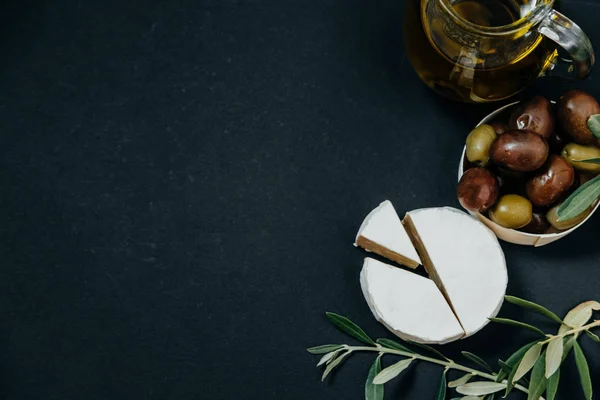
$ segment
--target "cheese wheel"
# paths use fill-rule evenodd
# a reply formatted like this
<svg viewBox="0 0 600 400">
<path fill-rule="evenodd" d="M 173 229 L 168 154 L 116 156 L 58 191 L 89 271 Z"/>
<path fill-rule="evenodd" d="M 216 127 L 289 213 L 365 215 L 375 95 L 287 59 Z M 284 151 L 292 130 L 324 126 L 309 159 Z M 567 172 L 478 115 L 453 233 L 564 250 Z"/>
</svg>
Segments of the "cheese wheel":
<svg viewBox="0 0 600 400">
<path fill-rule="evenodd" d="M 416 274 L 381 262 L 371 258 L 366 258 L 360 276 L 361 287 L 365 298 L 373 315 L 393 333 L 402 339 L 425 343 L 441 344 L 456 340 L 464 336 L 464 331 L 446 300 L 434 282 L 429 279 Z"/>
<path fill-rule="evenodd" d="M 489 323 L 488 318 L 496 316 L 504 300 L 508 279 L 505 257 L 496 237 L 490 229 L 480 222 L 462 211 L 448 207 L 420 209 L 408 212 L 404 220 L 406 226 L 422 256 L 424 265 L 429 275 L 437 284 L 457 316 L 467 336 L 473 335 Z"/>
<path fill-rule="evenodd" d="M 391 202 L 386 200 L 367 215 L 360 227 L 355 240 L 355 245 L 363 248 L 368 251 L 373 252 L 398 263 L 412 268 L 416 268 L 421 264 L 421 260 L 410 239 L 402 223 Z"/>
</svg>

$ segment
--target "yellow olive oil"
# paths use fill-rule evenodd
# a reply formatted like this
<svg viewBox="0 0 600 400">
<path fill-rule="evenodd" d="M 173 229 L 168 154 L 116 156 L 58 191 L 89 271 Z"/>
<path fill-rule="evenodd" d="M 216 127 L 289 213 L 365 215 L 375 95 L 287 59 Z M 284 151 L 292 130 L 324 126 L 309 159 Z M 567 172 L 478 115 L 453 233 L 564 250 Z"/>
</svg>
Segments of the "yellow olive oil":
<svg viewBox="0 0 600 400">
<path fill-rule="evenodd" d="M 491 36 L 479 33 L 478 29 L 505 27 L 526 16 L 536 4 L 535 0 L 460 0 L 452 2 L 453 10 L 465 21 L 477 25 L 476 30 L 469 30 L 468 25 L 454 24 L 447 15 L 441 15 L 438 3 L 444 0 L 407 0 L 403 34 L 407 55 L 417 73 L 426 84 L 437 92 L 453 100 L 478 103 L 501 100 L 513 95 L 521 90 L 551 67 L 558 53 L 553 42 L 534 31 L 530 31 L 521 35 L 501 35 Z"/>
</svg>

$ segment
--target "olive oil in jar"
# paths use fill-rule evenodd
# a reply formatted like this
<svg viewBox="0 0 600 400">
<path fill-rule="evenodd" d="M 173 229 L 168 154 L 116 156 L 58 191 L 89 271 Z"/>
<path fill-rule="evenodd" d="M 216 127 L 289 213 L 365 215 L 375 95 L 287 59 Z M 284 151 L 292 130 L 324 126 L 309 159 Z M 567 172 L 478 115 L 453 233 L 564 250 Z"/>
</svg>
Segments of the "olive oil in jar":
<svg viewBox="0 0 600 400">
<path fill-rule="evenodd" d="M 536 4 L 536 0 L 408 0 L 404 24 L 404 39 L 407 55 L 417 73 L 426 84 L 437 92 L 453 100 L 480 103 L 501 100 L 516 94 L 551 67 L 557 55 L 556 44 L 535 32 L 529 32 L 525 35 L 486 35 L 486 29 L 505 27 L 526 16 Z M 451 19 L 440 15 L 439 9 L 441 1 L 448 1 L 456 14 L 468 24 L 453 26 Z M 468 23 L 477 25 L 474 30 Z"/>
</svg>

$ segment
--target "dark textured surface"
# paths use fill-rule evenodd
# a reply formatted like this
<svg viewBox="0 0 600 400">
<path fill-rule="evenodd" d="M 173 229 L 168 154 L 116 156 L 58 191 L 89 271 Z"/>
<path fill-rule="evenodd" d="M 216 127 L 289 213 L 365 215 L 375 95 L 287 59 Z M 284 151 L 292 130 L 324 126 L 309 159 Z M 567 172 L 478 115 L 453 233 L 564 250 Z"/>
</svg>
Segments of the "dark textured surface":
<svg viewBox="0 0 600 400">
<path fill-rule="evenodd" d="M 373 319 L 360 293 L 358 274 L 364 254 L 351 245 L 361 219 L 385 197 L 392 200 L 400 212 L 420 207 L 458 204 L 455 198 L 456 168 L 465 134 L 489 109 L 452 104 L 436 97 L 418 81 L 403 53 L 401 31 L 403 1 L 169 1 L 159 2 L 85 1 L 42 2 L 8 0 L 0 5 L 0 128 L 0 399 L 361 399 L 371 356 L 353 355 L 329 384 L 321 384 L 315 358 L 303 350 L 310 345 L 347 340 L 324 319 L 326 309 L 347 315 L 375 336 L 388 335 Z M 509 293 L 535 300 L 562 314 L 583 299 L 599 299 L 600 253 L 597 244 L 598 216 L 576 234 L 543 250 L 503 244 L 510 267 Z M 475 337 L 443 348 L 455 357 L 462 348 L 478 353 L 491 362 L 532 337 L 509 328 L 490 326 Z M 439 369 L 421 364 L 387 387 L 387 398 L 432 399 L 439 377 Z M 565 0 L 562 8 L 600 44 L 598 2 Z M 573 381 L 560 399 L 579 398 L 575 372 L 562 379 Z M 555 94 L 568 86 L 540 84 L 534 91 Z M 577 85 L 600 97 L 598 78 Z M 502 315 L 530 319 L 519 310 L 506 305 Z M 600 370 L 600 356 L 589 359 L 595 378 Z"/>
</svg>

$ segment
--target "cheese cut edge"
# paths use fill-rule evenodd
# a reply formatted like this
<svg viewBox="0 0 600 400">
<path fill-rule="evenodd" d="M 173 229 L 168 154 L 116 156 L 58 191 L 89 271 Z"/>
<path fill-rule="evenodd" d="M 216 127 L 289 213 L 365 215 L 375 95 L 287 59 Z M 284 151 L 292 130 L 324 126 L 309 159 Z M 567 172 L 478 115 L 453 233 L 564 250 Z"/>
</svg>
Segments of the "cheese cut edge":
<svg viewBox="0 0 600 400">
<path fill-rule="evenodd" d="M 389 200 L 385 200 L 368 214 L 363 221 L 356 236 L 354 245 L 362 248 L 369 252 L 372 252 L 388 259 L 411 268 L 416 268 L 422 263 L 420 257 L 402 223 L 395 209 Z"/>
</svg>

